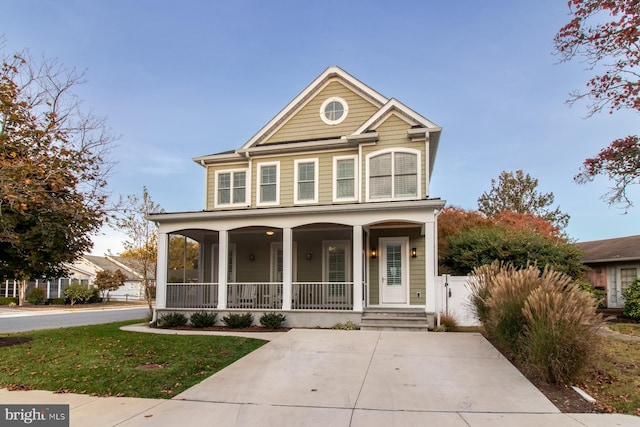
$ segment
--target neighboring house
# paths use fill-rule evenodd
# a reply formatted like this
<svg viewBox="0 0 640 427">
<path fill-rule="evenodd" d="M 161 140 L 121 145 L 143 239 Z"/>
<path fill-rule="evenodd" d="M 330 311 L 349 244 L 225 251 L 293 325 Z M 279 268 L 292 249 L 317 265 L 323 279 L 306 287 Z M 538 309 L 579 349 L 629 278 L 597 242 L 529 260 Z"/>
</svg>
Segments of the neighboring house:
<svg viewBox="0 0 640 427">
<path fill-rule="evenodd" d="M 147 217 L 158 224 L 157 314 L 181 310 L 188 312 L 203 310 L 253 312 L 258 317 L 262 312 L 285 311 L 290 326 L 331 326 L 338 322 L 352 321 L 359 325 L 364 311 L 371 309 L 413 309 L 433 316 L 436 311 L 437 240 L 436 218 L 445 201 L 430 196 L 430 181 L 441 132 L 441 128 L 397 100 L 387 98 L 337 67 L 329 67 L 239 149 L 193 158 L 205 172 L 205 205 L 203 211 L 155 214 Z M 184 284 L 169 280 L 168 264 L 169 238 L 183 235 L 199 244 L 198 276 Z"/>
<path fill-rule="evenodd" d="M 142 281 L 142 276 L 139 272 L 139 267 L 135 260 L 117 256 L 100 256 L 84 255 L 72 264 L 66 265 L 68 276 L 64 278 L 33 280 L 29 282 L 25 295 L 29 294 L 32 289 L 37 287 L 45 290 L 45 294 L 47 299 L 64 298 L 63 290 L 72 284 L 81 284 L 87 286 L 94 286 L 94 281 L 97 273 L 104 270 L 113 272 L 119 269 L 124 273 L 127 278 L 125 284 L 118 289 L 109 293 L 110 300 L 144 300 L 145 296 Z M 0 297 L 18 297 L 17 281 L 7 280 L 0 287 Z"/>
<path fill-rule="evenodd" d="M 606 291 L 607 308 L 620 308 L 624 306 L 623 292 L 636 278 L 640 277 L 640 235 L 576 243 L 576 246 L 585 252 L 582 261 L 590 269 L 585 275 L 586 280 L 596 288 Z"/>
</svg>

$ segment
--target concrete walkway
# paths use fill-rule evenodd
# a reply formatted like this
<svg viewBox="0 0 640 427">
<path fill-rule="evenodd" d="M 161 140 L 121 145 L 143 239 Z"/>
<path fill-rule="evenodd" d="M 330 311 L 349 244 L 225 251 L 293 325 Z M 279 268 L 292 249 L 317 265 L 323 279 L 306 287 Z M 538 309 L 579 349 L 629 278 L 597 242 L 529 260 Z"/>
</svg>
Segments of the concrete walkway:
<svg viewBox="0 0 640 427">
<path fill-rule="evenodd" d="M 622 426 L 640 426 L 640 417 L 603 414 L 562 414 L 496 350 L 479 334 L 312 330 L 296 329 L 280 336 L 254 352 L 170 400 L 95 397 L 45 392 L 10 392 L 0 389 L 0 403 L 70 403 L 72 426 L 298 426 L 461 426 L 567 426 L 571 427 Z"/>
</svg>

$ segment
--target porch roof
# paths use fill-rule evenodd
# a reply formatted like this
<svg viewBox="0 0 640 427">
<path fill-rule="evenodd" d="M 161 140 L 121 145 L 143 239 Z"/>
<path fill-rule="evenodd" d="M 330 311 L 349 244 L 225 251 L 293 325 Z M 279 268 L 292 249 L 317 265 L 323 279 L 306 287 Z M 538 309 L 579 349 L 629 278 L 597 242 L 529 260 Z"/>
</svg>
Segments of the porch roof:
<svg viewBox="0 0 640 427">
<path fill-rule="evenodd" d="M 447 201 L 437 198 L 432 199 L 401 201 L 360 203 L 333 205 L 326 205 L 259 208 L 207 211 L 164 213 L 150 214 L 146 218 L 157 223 L 165 223 L 189 221 L 235 219 L 239 217 L 246 218 L 255 218 L 267 216 L 275 217 L 314 214 L 326 215 L 371 212 L 383 212 L 402 211 L 420 209 L 442 209 Z"/>
</svg>

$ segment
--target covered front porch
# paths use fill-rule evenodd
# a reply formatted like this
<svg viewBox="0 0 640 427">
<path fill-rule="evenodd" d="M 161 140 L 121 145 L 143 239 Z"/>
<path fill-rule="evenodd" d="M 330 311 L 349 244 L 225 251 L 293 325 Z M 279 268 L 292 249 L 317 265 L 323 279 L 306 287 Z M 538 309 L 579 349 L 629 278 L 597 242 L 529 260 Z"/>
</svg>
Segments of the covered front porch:
<svg viewBox="0 0 640 427">
<path fill-rule="evenodd" d="M 251 311 L 257 313 L 279 311 L 286 312 L 290 326 L 331 326 L 337 322 L 350 320 L 358 324 L 365 307 L 409 307 L 434 312 L 428 305 L 435 299 L 429 296 L 435 289 L 435 247 L 435 216 L 432 210 L 421 209 L 419 214 L 408 209 L 387 211 L 386 220 L 382 212 L 344 212 L 334 208 L 332 216 L 306 212 L 286 217 L 263 215 L 258 219 L 238 212 L 222 221 L 161 221 L 158 238 L 157 313 L 174 312 L 216 311 L 222 313 Z M 221 212 L 210 212 L 217 217 Z"/>
</svg>

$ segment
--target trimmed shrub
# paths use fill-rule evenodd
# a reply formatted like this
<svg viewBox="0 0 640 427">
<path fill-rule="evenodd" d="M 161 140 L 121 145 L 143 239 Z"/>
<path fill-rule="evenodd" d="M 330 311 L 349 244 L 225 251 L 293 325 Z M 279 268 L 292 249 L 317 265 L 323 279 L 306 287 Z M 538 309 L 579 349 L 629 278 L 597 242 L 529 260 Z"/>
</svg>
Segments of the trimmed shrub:
<svg viewBox="0 0 640 427">
<path fill-rule="evenodd" d="M 91 288 L 92 292 L 91 296 L 84 302 L 92 304 L 95 303 L 101 303 L 103 300 L 100 295 L 100 293 L 99 289 L 95 288 Z"/>
<path fill-rule="evenodd" d="M 12 304 L 17 305 L 19 301 L 20 300 L 16 297 L 0 297 L 0 305 L 10 305 Z"/>
<path fill-rule="evenodd" d="M 572 283 L 568 276 L 556 275 L 531 292 L 525 303 L 523 311 L 526 322 L 523 333 L 522 347 L 525 359 L 535 367 L 547 382 L 571 385 L 596 352 L 600 341 L 598 330 L 602 324 L 602 318 L 597 312 L 597 301 L 589 292 L 584 292 L 578 284 Z"/>
<path fill-rule="evenodd" d="M 235 329 L 240 328 L 246 328 L 250 327 L 253 323 L 254 317 L 251 313 L 239 314 L 232 313 L 222 318 L 222 321 L 227 327 Z"/>
<path fill-rule="evenodd" d="M 159 317 L 158 322 L 158 326 L 168 328 L 183 326 L 187 324 L 187 317 L 181 313 L 175 313 L 171 313 L 165 314 Z"/>
<path fill-rule="evenodd" d="M 44 289 L 36 287 L 37 288 L 32 289 L 32 290 L 26 298 L 26 299 L 30 304 L 37 305 L 43 305 L 47 301 Z"/>
<path fill-rule="evenodd" d="M 52 298 L 47 300 L 48 304 L 53 305 L 65 305 L 66 303 L 66 299 L 64 298 Z"/>
<path fill-rule="evenodd" d="M 211 327 L 215 325 L 217 318 L 217 313 L 213 312 L 196 312 L 191 315 L 189 320 L 192 326 L 198 328 L 202 328 Z"/>
<path fill-rule="evenodd" d="M 65 298 L 69 300 L 72 306 L 78 303 L 83 303 L 89 300 L 93 297 L 94 293 L 94 288 L 89 288 L 85 285 L 79 284 L 73 284 L 63 290 L 63 294 Z"/>
<path fill-rule="evenodd" d="M 623 297 L 625 298 L 625 304 L 623 310 L 623 314 L 628 317 L 634 319 L 640 319 L 640 278 L 634 281 L 623 293 Z"/>
<path fill-rule="evenodd" d="M 351 321 L 347 321 L 346 323 L 336 323 L 332 328 L 332 329 L 341 330 L 357 330 L 358 328 L 356 324 Z"/>
<path fill-rule="evenodd" d="M 259 318 L 259 323 L 264 327 L 270 329 L 277 329 L 282 327 L 282 325 L 286 320 L 286 315 L 279 313 L 265 313 Z"/>
</svg>

